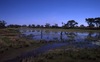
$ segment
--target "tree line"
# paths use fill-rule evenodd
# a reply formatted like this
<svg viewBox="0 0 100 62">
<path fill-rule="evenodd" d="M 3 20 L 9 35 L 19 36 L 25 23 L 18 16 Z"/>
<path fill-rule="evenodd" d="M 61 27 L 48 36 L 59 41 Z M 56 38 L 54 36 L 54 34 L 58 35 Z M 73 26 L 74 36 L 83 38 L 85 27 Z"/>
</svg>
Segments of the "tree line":
<svg viewBox="0 0 100 62">
<path fill-rule="evenodd" d="M 79 26 L 78 27 L 78 22 L 74 21 L 76 20 L 71 20 L 67 21 L 67 23 L 62 22 L 62 26 L 58 26 L 58 24 L 51 25 L 48 23 L 47 23 L 44 25 L 34 25 L 36 24 L 23 25 L 13 24 L 5 25 L 7 24 L 6 21 L 2 20 L 0 20 L 0 28 L 16 28 L 23 27 L 36 28 L 85 28 L 96 29 L 100 29 L 100 17 L 95 17 L 97 18 L 86 18 L 85 20 L 88 25 L 89 26 L 84 26 L 83 24 Z"/>
</svg>

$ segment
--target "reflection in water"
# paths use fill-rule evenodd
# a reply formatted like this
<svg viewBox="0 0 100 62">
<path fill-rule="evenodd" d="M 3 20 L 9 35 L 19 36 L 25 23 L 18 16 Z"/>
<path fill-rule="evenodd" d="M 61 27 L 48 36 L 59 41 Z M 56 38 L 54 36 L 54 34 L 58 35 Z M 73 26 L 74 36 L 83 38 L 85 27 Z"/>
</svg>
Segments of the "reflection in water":
<svg viewBox="0 0 100 62">
<path fill-rule="evenodd" d="M 68 38 L 68 41 L 75 41 L 75 37 L 78 35 L 74 32 L 65 32 L 65 34 Z"/>
<path fill-rule="evenodd" d="M 86 37 L 85 40 L 88 41 L 95 41 L 99 40 L 100 36 L 100 33 L 97 33 L 89 32 Z"/>
<path fill-rule="evenodd" d="M 57 34 L 58 32 L 57 31 L 54 31 L 55 34 Z M 52 31 L 53 32 L 53 31 Z"/>
<path fill-rule="evenodd" d="M 37 30 L 35 31 L 40 32 L 42 30 Z"/>
<path fill-rule="evenodd" d="M 99 37 L 100 39 L 100 32 L 98 32 L 95 36 L 96 39 L 100 40 Z"/>
<path fill-rule="evenodd" d="M 99 45 L 100 47 L 100 42 L 96 41 L 98 42 L 92 42 L 92 44 Z"/>
<path fill-rule="evenodd" d="M 45 30 L 45 34 L 50 34 L 50 31 L 49 30 Z"/>
<path fill-rule="evenodd" d="M 62 35 L 62 31 L 61 30 L 60 36 L 60 40 L 63 41 Z"/>
<path fill-rule="evenodd" d="M 32 32 L 35 32 L 35 30 L 32 30 Z"/>
<path fill-rule="evenodd" d="M 87 41 L 92 41 L 94 39 L 93 35 L 94 33 L 93 32 L 89 32 L 86 38 Z"/>
<path fill-rule="evenodd" d="M 28 31 L 28 30 L 22 30 L 20 31 L 23 35 L 21 35 L 22 36 L 24 35 L 24 37 L 27 37 L 31 39 L 34 39 L 34 40 L 57 41 L 57 42 L 81 42 L 81 43 L 91 43 L 100 39 L 100 33 L 98 32 L 96 33 L 95 32 L 82 32 L 81 34 L 80 32 L 63 32 L 63 31 L 50 31 L 50 30 L 30 30 Z M 31 31 L 31 32 L 30 32 Z"/>
<path fill-rule="evenodd" d="M 43 31 L 41 29 L 41 41 L 43 36 Z"/>
</svg>

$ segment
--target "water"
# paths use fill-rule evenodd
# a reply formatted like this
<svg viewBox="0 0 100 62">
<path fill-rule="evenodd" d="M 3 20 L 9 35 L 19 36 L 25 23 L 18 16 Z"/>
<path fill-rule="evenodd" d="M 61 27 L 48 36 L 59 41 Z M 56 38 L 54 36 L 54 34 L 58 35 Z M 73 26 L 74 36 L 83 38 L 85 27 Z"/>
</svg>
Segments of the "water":
<svg viewBox="0 0 100 62">
<path fill-rule="evenodd" d="M 91 43 L 91 45 L 94 44 L 100 45 L 98 44 L 97 44 L 100 39 L 100 32 L 69 32 L 59 31 L 45 30 L 20 30 L 21 34 L 22 33 L 21 37 L 25 37 L 29 39 L 37 40 L 38 41 L 43 40 L 47 42 L 51 42 L 49 41 L 56 42 L 67 42 L 68 43 L 73 42 L 73 43 L 77 42 L 86 44 L 87 43 Z"/>
<path fill-rule="evenodd" d="M 24 30 L 20 30 L 20 31 L 22 34 L 21 33 L 20 37 L 24 37 L 28 39 L 38 40 L 37 41 L 37 42 L 41 40 L 43 40 L 47 42 L 51 42 L 52 40 L 52 44 L 47 43 L 47 44 L 39 48 L 29 52 L 25 53 L 23 53 L 23 54 L 19 56 L 6 61 L 7 62 L 20 62 L 20 60 L 25 59 L 23 58 L 34 57 L 45 52 L 46 52 L 51 49 L 58 48 L 62 46 L 70 46 L 71 45 L 77 48 L 96 48 L 100 46 L 100 32 L 70 32 L 58 31 L 44 30 L 32 30 L 26 29 L 28 30 L 24 29 Z"/>
</svg>

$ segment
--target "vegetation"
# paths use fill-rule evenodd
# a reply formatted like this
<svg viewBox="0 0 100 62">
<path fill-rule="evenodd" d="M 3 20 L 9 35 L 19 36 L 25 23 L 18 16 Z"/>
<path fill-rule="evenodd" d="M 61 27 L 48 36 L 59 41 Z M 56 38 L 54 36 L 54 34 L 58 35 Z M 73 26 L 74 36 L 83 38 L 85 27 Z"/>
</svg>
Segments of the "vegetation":
<svg viewBox="0 0 100 62">
<path fill-rule="evenodd" d="M 0 20 L 0 28 L 5 28 L 5 26 L 6 22 L 4 20 Z"/>
<path fill-rule="evenodd" d="M 45 25 L 41 25 L 37 24 L 39 25 L 31 24 L 27 25 L 29 26 L 25 25 L 19 25 L 15 24 L 14 26 L 14 24 L 6 25 L 7 24 L 4 20 L 0 20 L 0 28 L 6 28 L 4 27 L 11 28 L 16 28 L 23 27 L 36 28 L 70 28 L 83 29 L 100 29 L 100 17 L 95 17 L 97 18 L 87 18 L 85 19 L 88 25 L 89 26 L 84 26 L 82 23 L 79 27 L 78 24 L 79 23 L 74 20 L 70 20 L 66 22 L 68 23 L 63 23 L 62 21 L 62 26 L 60 27 L 61 26 L 57 26 L 59 25 L 55 23 L 54 25 L 49 25 L 51 24 L 47 23 Z"/>
<path fill-rule="evenodd" d="M 15 29 L 15 28 L 5 28 L 5 29 L 0 29 L 0 58 L 1 58 L 2 55 L 5 56 L 5 54 L 6 52 L 8 53 L 9 51 L 12 51 L 17 49 L 21 49 L 21 48 L 33 47 L 31 48 L 33 50 L 35 48 L 40 46 L 44 44 L 40 43 L 34 40 L 31 40 L 31 39 L 27 39 L 28 38 L 20 37 L 20 35 L 21 33 L 19 32 L 19 29 Z M 29 50 L 29 49 L 26 49 Z M 1 62 L 1 59 L 0 59 Z M 7 52 L 8 51 L 8 52 Z M 21 51 L 20 51 L 21 52 Z M 11 53 L 10 54 L 11 54 Z M 6 58 L 5 58 L 6 59 Z"/>
<path fill-rule="evenodd" d="M 100 17 L 96 18 L 87 18 L 86 21 L 88 24 L 90 28 L 91 28 L 95 27 L 100 28 Z"/>
<path fill-rule="evenodd" d="M 74 20 L 70 20 L 67 22 L 68 23 L 64 25 L 64 27 L 71 28 L 75 28 L 76 26 L 75 25 L 79 24 Z"/>
<path fill-rule="evenodd" d="M 30 62 L 28 61 L 33 62 L 100 62 L 100 49 L 99 48 L 89 49 L 85 49 L 73 48 L 69 48 L 68 46 L 68 49 L 59 49 L 51 50 L 46 53 L 40 55 L 34 58 L 30 57 L 30 58 L 23 59 L 22 62 Z"/>
</svg>

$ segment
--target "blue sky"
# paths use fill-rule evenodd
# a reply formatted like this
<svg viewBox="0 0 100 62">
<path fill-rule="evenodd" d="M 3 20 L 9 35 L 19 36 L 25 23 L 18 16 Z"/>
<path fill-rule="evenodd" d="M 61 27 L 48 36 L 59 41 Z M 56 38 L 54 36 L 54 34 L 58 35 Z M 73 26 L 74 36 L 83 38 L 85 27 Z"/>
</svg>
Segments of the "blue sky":
<svg viewBox="0 0 100 62">
<path fill-rule="evenodd" d="M 52 25 L 56 23 L 61 26 L 63 24 L 61 24 L 62 22 L 67 23 L 68 20 L 74 20 L 78 22 L 80 26 L 80 24 L 88 25 L 87 24 L 85 21 L 85 18 L 89 18 L 94 17 L 92 18 L 96 17 L 100 17 L 100 0 L 0 0 L 0 20 L 4 20 L 9 24 L 21 24 L 21 25 L 25 24 L 29 25 L 27 24 L 33 24 L 38 25 L 36 24 L 45 25 L 46 23 L 50 23 Z"/>
</svg>

